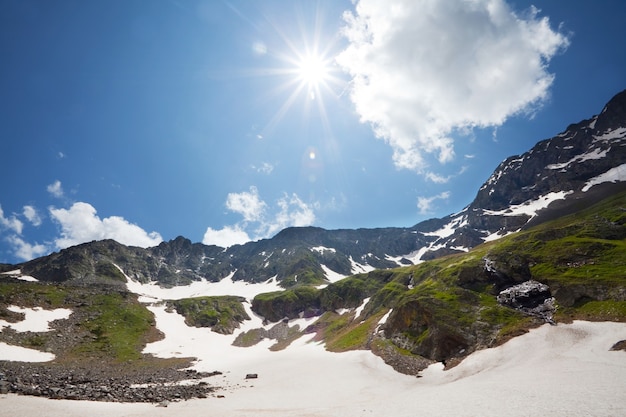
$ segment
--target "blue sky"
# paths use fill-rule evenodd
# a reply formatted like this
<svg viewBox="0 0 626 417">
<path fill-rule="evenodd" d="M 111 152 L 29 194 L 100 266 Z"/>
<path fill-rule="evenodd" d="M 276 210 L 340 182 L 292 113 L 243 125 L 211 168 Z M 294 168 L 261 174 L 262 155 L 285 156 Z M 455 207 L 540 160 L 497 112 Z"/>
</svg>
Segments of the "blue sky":
<svg viewBox="0 0 626 417">
<path fill-rule="evenodd" d="M 3 173 L 0 182 L 0 262 L 17 263 L 86 241 L 108 238 L 146 248 L 182 235 L 194 241 L 225 246 L 272 236 L 284 227 L 314 225 L 330 229 L 411 225 L 462 210 L 503 158 L 525 152 L 537 142 L 563 131 L 567 125 L 598 113 L 607 100 L 626 87 L 626 3 L 620 0 L 586 1 L 523 1 L 481 0 L 449 2 L 430 0 L 293 1 L 157 0 L 68 1 L 0 0 L 0 137 Z"/>
</svg>

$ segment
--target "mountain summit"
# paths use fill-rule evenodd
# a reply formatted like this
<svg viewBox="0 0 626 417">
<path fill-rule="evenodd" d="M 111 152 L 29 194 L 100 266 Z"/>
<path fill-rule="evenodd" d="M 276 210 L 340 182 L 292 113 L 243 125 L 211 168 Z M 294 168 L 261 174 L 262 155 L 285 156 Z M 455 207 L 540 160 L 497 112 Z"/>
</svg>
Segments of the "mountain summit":
<svg viewBox="0 0 626 417">
<path fill-rule="evenodd" d="M 44 281 L 89 281 L 103 275 L 115 278 L 116 270 L 105 266 L 113 262 L 140 282 L 155 282 L 167 286 L 186 284 L 199 280 L 218 281 L 231 274 L 234 281 L 263 282 L 274 279 L 286 288 L 299 284 L 322 284 L 356 273 L 413 264 L 447 254 L 464 252 L 482 243 L 577 210 L 626 188 L 626 90 L 610 100 L 598 115 L 569 126 L 555 137 L 540 141 L 526 153 L 508 158 L 500 164 L 479 190 L 474 200 L 460 212 L 441 219 L 433 219 L 419 223 L 412 227 L 346 230 L 326 230 L 314 227 L 287 228 L 272 238 L 231 247 L 226 249 L 192 242 L 182 237 L 145 249 L 127 247 L 112 241 L 86 243 L 17 266 L 25 273 Z"/>
</svg>

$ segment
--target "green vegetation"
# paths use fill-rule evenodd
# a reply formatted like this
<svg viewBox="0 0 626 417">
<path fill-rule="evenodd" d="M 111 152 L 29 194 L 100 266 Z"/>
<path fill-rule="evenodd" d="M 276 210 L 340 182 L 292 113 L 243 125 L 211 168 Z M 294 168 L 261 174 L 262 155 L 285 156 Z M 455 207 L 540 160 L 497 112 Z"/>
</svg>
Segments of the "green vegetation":
<svg viewBox="0 0 626 417">
<path fill-rule="evenodd" d="M 557 317 L 566 320 L 569 316 L 577 319 L 590 320 L 624 321 L 626 321 L 626 300 L 606 300 L 602 301 L 589 301 L 580 303 L 579 305 L 572 308 L 563 308 Z"/>
<path fill-rule="evenodd" d="M 68 289 L 57 285 L 52 285 L 22 281 L 13 281 L 11 282 L 0 282 L 0 309 L 4 306 L 15 304 L 24 307 L 30 307 L 39 306 L 47 309 L 64 307 L 69 294 Z"/>
<path fill-rule="evenodd" d="M 575 319 L 626 321 L 626 193 L 622 193 L 581 211 L 479 246 L 467 253 L 451 255 L 416 265 L 355 275 L 318 289 L 313 286 L 323 283 L 323 272 L 312 255 L 280 267 L 287 278 L 283 283 L 286 290 L 256 295 L 252 303 L 252 310 L 273 322 L 305 316 L 319 316 L 312 329 L 331 351 L 371 348 L 372 341 L 380 351 L 435 360 L 445 360 L 462 357 L 478 347 L 494 345 L 542 323 L 541 319 L 498 304 L 495 297 L 500 289 L 531 278 L 549 285 L 558 307 L 555 319 L 560 322 Z M 126 278 L 112 263 L 104 260 L 94 264 L 93 258 L 73 249 L 67 253 L 79 260 L 91 283 L 95 272 L 99 285 L 77 285 L 36 283 L 0 278 L 0 317 L 15 321 L 18 316 L 5 308 L 10 305 L 50 308 L 71 308 L 75 313 L 71 319 L 77 336 L 69 350 L 58 355 L 59 360 L 75 360 L 90 359 L 140 362 L 142 347 L 156 336 L 153 314 L 137 301 L 136 296 L 119 289 Z M 242 297 L 202 297 L 168 301 L 168 305 L 184 316 L 189 325 L 210 328 L 218 333 L 231 334 L 247 317 Z M 268 336 L 278 340 L 272 349 L 282 349 L 303 332 L 299 329 L 278 327 L 271 333 L 263 329 L 250 331 L 238 337 L 239 346 L 249 346 Z M 167 269 L 159 269 L 155 259 L 137 257 L 134 261 L 158 275 L 160 282 L 178 283 L 188 279 Z M 45 350 L 56 335 L 36 335 L 25 336 L 22 344 Z M 341 309 L 353 309 L 368 301 L 357 319 L 353 312 L 338 314 Z M 384 337 L 374 337 L 380 319 L 391 310 L 388 320 L 380 328 Z M 64 266 L 60 263 L 49 270 L 64 278 Z M 486 258 L 497 273 L 484 270 Z M 115 242 L 101 244 L 113 253 Z"/>
<path fill-rule="evenodd" d="M 95 272 L 97 276 L 103 278 L 122 282 L 126 282 L 126 278 L 124 275 L 116 266 L 109 262 L 98 262 L 95 266 Z"/>
<path fill-rule="evenodd" d="M 232 296 L 219 296 L 211 297 L 207 296 L 177 300 L 168 302 L 169 305 L 173 306 L 178 313 L 184 316 L 188 325 L 198 327 L 211 327 L 216 333 L 230 334 L 238 327 L 241 322 L 250 319 L 242 304 L 246 300 L 242 297 Z"/>
<path fill-rule="evenodd" d="M 302 286 L 286 290 L 260 294 L 255 297 L 252 302 L 252 310 L 273 322 L 287 318 L 291 319 L 299 317 L 300 313 L 304 313 L 308 310 L 318 310 L 320 306 L 319 290 L 313 287 L 308 287 Z"/>
<path fill-rule="evenodd" d="M 74 352 L 80 356 L 97 357 L 103 356 L 111 358 L 119 362 L 140 359 L 142 350 L 148 340 L 148 336 L 155 323 L 153 314 L 137 301 L 135 297 L 128 293 L 95 294 L 86 308 L 92 318 L 80 324 L 92 334 L 93 338 L 80 344 Z"/>
</svg>

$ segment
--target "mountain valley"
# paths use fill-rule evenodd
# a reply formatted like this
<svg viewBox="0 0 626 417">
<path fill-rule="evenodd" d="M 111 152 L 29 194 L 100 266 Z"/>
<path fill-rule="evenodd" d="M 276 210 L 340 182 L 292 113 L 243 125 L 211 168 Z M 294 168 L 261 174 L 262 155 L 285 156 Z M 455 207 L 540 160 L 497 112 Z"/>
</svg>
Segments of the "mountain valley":
<svg viewBox="0 0 626 417">
<path fill-rule="evenodd" d="M 498 345 L 545 323 L 560 323 L 578 320 L 626 322 L 626 90 L 611 99 L 598 115 L 572 125 L 555 137 L 538 142 L 529 152 L 505 159 L 477 192 L 476 198 L 460 212 L 405 228 L 326 230 L 314 227 L 289 228 L 268 239 L 225 248 L 194 243 L 182 236 L 151 248 L 128 247 L 111 240 L 89 242 L 16 265 L 0 264 L 0 344 L 49 353 L 51 359 L 37 363 L 0 361 L 0 390 L 57 398 L 158 402 L 211 395 L 220 385 L 219 375 L 228 371 L 227 349 L 283 350 L 304 336 L 332 351 L 369 350 L 399 372 L 417 376 L 435 362 L 451 369 L 473 352 Z M 176 316 L 185 321 L 178 325 L 211 342 L 198 347 L 210 351 L 212 342 L 220 347 L 211 363 L 198 362 L 193 350 L 180 345 L 178 355 L 167 355 L 157 347 L 170 336 L 162 331 L 160 321 Z M 19 331 L 15 327 L 27 314 L 15 307 L 40 311 L 71 310 L 69 317 L 52 320 L 47 331 Z M 192 380 L 185 387 L 150 391 L 143 384 L 178 382 Z M 52 372 L 45 386 L 34 388 L 24 375 L 42 375 Z M 106 383 L 122 373 L 125 384 L 115 380 L 117 391 Z"/>
</svg>

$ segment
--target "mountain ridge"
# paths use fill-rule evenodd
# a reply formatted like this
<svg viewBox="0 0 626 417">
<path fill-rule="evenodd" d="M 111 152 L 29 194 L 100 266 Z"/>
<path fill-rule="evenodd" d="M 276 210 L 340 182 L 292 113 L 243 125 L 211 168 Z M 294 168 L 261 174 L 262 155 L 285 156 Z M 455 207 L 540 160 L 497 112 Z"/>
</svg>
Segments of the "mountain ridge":
<svg viewBox="0 0 626 417">
<path fill-rule="evenodd" d="M 626 89 L 613 97 L 597 116 L 572 124 L 552 138 L 540 141 L 528 151 L 505 159 L 479 189 L 473 201 L 460 212 L 438 219 L 429 219 L 409 227 L 344 229 L 327 230 L 317 227 L 294 227 L 284 229 L 271 238 L 225 248 L 194 243 L 181 236 L 140 252 L 140 248 L 128 248 L 129 256 L 134 259 L 134 265 L 125 267 L 120 245 L 110 255 L 141 282 L 154 281 L 166 286 L 185 284 L 198 280 L 217 281 L 234 272 L 233 279 L 251 282 L 263 282 L 275 277 L 287 288 L 298 283 L 322 284 L 328 280 L 324 267 L 344 276 L 373 269 L 388 268 L 417 263 L 452 253 L 464 252 L 477 245 L 581 207 L 604 196 L 626 189 L 626 109 Z M 59 264 L 77 263 L 89 251 L 84 245 L 103 246 L 96 243 L 79 244 L 80 250 L 69 248 L 44 257 L 16 265 L 26 273 L 45 280 L 56 281 L 72 280 L 95 273 L 95 263 L 91 267 L 91 272 L 73 272 Z M 49 259 L 55 267 L 45 267 Z M 617 176 L 617 181 L 612 183 L 610 175 Z"/>
</svg>

